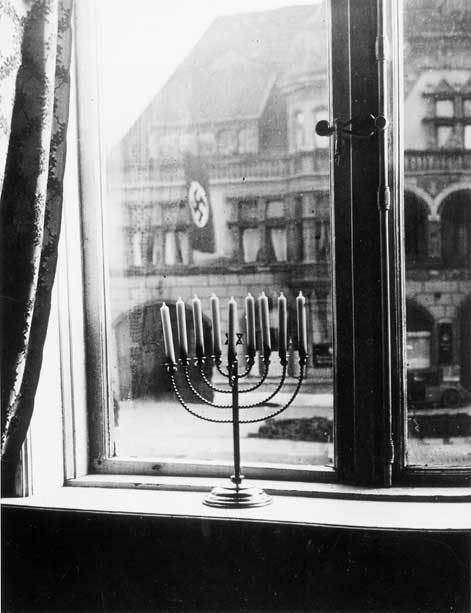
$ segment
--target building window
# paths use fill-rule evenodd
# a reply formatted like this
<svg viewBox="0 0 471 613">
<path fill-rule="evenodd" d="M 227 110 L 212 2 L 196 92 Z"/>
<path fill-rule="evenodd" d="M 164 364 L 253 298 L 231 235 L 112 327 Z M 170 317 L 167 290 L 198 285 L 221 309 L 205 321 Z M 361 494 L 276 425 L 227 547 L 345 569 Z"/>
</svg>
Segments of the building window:
<svg viewBox="0 0 471 613">
<path fill-rule="evenodd" d="M 243 261 L 246 263 L 252 263 L 256 262 L 260 251 L 260 233 L 258 228 L 244 228 L 242 231 L 242 241 Z"/>
<path fill-rule="evenodd" d="M 446 266 L 468 266 L 471 262 L 471 193 L 468 189 L 452 193 L 444 202 L 441 211 L 442 237 L 442 247 L 443 261 Z"/>
<path fill-rule="evenodd" d="M 275 262 L 285 262 L 287 259 L 287 230 L 285 208 L 285 204 L 283 200 L 274 200 L 268 202 L 266 206 L 266 215 L 267 237 L 269 244 L 269 253 L 273 254 Z"/>
<path fill-rule="evenodd" d="M 462 87 L 458 86 L 452 87 L 446 80 L 442 80 L 433 91 L 428 91 L 424 96 L 429 99 L 432 106 L 431 115 L 423 121 L 433 123 L 435 134 L 435 142 L 438 149 L 470 149 L 469 125 L 471 125 L 471 99 L 466 97 L 467 87 Z"/>
<path fill-rule="evenodd" d="M 471 124 L 466 124 L 464 130 L 464 145 L 465 149 L 470 150 L 471 148 Z"/>
<path fill-rule="evenodd" d="M 255 200 L 241 201 L 237 203 L 237 222 L 230 227 L 236 228 L 240 236 L 238 258 L 245 263 L 253 263 L 257 262 L 264 265 L 268 263 L 286 262 L 288 258 L 288 244 L 287 223 L 284 200 L 270 200 L 261 199 Z"/>
<path fill-rule="evenodd" d="M 443 149 L 450 149 L 454 148 L 455 141 L 454 136 L 454 131 L 453 126 L 441 125 L 436 127 L 437 139 L 437 144 L 438 148 Z"/>
<path fill-rule="evenodd" d="M 299 151 L 304 149 L 306 145 L 306 136 L 305 117 L 303 111 L 296 111 L 293 116 L 293 142 L 295 151 Z"/>
<path fill-rule="evenodd" d="M 455 114 L 454 105 L 454 99 L 440 99 L 435 101 L 435 113 L 436 117 L 443 118 L 453 118 Z"/>
<path fill-rule="evenodd" d="M 143 264 L 143 251 L 142 246 L 144 233 L 138 231 L 132 234 L 132 263 L 134 267 L 141 267 Z"/>
<path fill-rule="evenodd" d="M 258 148 L 257 137 L 257 131 L 253 128 L 244 128 L 239 131 L 238 138 L 238 152 L 241 154 L 252 153 L 256 153 Z"/>
<path fill-rule="evenodd" d="M 405 243 L 406 263 L 411 264 L 418 263 L 426 261 L 428 254 L 428 209 L 425 203 L 420 200 L 416 195 L 406 191 L 404 199 L 405 217 Z"/>
<path fill-rule="evenodd" d="M 238 145 L 237 140 L 237 136 L 235 131 L 231 129 L 223 129 L 218 132 L 217 137 L 217 146 L 218 152 L 222 155 L 231 155 L 236 153 Z"/>
<path fill-rule="evenodd" d="M 200 154 L 205 155 L 213 155 L 217 151 L 216 140 L 213 132 L 202 132 L 198 134 L 197 141 Z"/>
<path fill-rule="evenodd" d="M 200 241 L 201 257 L 189 270 L 177 265 L 190 262 L 188 207 L 181 207 L 187 186 L 183 167 L 176 161 L 165 176 L 156 171 L 139 178 L 123 169 L 107 177 L 106 216 L 121 215 L 132 198 L 165 204 L 146 227 L 162 249 L 141 247 L 141 257 L 164 258 L 165 272 L 134 275 L 128 270 L 110 270 L 102 265 L 86 290 L 87 323 L 94 318 L 94 330 L 107 330 L 101 319 L 105 307 L 96 308 L 96 295 L 103 296 L 113 323 L 126 313 L 144 313 L 143 305 L 149 305 L 145 329 L 154 331 L 144 350 L 132 341 L 131 321 L 119 328 L 120 344 L 128 342 L 132 351 L 118 350 L 150 379 L 166 377 L 161 328 L 155 316 L 163 301 L 169 303 L 175 330 L 175 304 L 181 294 L 188 306 L 195 292 L 201 295 L 205 314 L 210 313 L 209 297 L 214 290 L 223 302 L 235 295 L 241 308 L 246 292 L 268 292 L 273 305 L 280 290 L 293 302 L 301 290 L 308 301 L 308 382 L 304 402 L 285 418 L 317 420 L 328 413 L 329 431 L 334 438 L 335 454 L 326 439 L 298 441 L 290 437 L 290 424 L 277 422 L 286 445 L 267 444 L 257 426 L 244 441 L 249 474 L 265 477 L 275 464 L 285 464 L 283 478 L 321 479 L 365 486 L 386 486 L 396 483 L 466 482 L 469 445 L 459 459 L 463 471 L 453 472 L 450 458 L 440 445 L 447 470 L 429 470 L 437 460 L 424 445 L 416 465 L 410 463 L 406 451 L 421 444 L 404 427 L 405 415 L 412 424 L 413 408 L 405 403 L 403 368 L 409 341 L 411 359 L 421 368 L 435 360 L 433 330 L 409 328 L 410 337 L 403 333 L 405 309 L 403 292 L 402 229 L 403 216 L 397 191 L 400 172 L 388 144 L 398 142 L 398 121 L 389 121 L 387 131 L 366 142 L 362 139 L 344 139 L 342 156 L 328 172 L 303 167 L 303 174 L 290 171 L 290 151 L 306 149 L 308 124 L 300 109 L 294 115 L 278 114 L 280 135 L 291 122 L 293 133 L 282 154 L 278 148 L 259 158 L 222 159 L 210 166 L 218 251 L 204 251 L 204 241 Z M 151 471 L 158 465 L 163 474 L 190 473 L 193 461 L 198 463 L 200 474 L 214 476 L 231 457 L 231 442 L 220 429 L 180 416 L 177 401 L 163 394 L 158 398 L 122 397 L 122 390 L 143 389 L 127 374 L 111 391 L 108 373 L 117 367 L 104 359 L 90 375 L 93 432 L 90 441 L 90 464 L 96 472 L 118 470 L 125 449 L 139 461 L 126 463 L 126 471 Z M 188 125 L 195 131 L 234 124 L 259 113 L 276 75 L 281 107 L 291 109 L 299 102 L 300 77 L 289 66 L 281 76 L 286 53 L 256 44 L 257 63 L 274 71 L 258 71 L 254 83 L 244 81 L 251 71 L 241 71 L 239 58 L 227 79 L 213 83 L 206 70 L 188 70 L 207 61 L 206 46 L 216 45 L 210 56 L 217 56 L 225 31 L 216 31 L 227 18 L 214 21 L 212 35 L 190 49 L 191 58 L 179 62 L 139 123 L 140 136 L 146 141 L 143 125 Z M 334 41 L 332 59 L 332 117 L 350 117 L 352 108 L 362 117 L 378 107 L 378 91 L 386 91 L 373 49 L 382 24 L 376 23 L 378 0 L 367 1 L 360 11 L 353 2 L 347 15 L 339 3 L 332 3 L 332 29 Z M 469 254 L 469 216 L 444 203 L 441 222 L 449 225 L 455 250 Z M 441 105 L 434 120 L 438 130 L 440 146 L 446 147 L 462 133 L 453 132 L 455 118 L 448 117 L 449 107 Z M 305 12 L 317 7 L 286 7 L 293 29 L 326 27 L 327 21 L 306 18 Z M 240 145 L 236 130 L 225 127 L 217 133 L 218 154 L 232 156 Z M 333 358 L 337 383 L 313 360 L 313 345 L 322 343 Z M 416 283 L 417 298 L 437 310 L 440 291 L 427 292 L 424 288 L 430 272 Z M 406 251 L 421 257 L 425 240 L 418 228 L 406 235 Z M 114 431 L 105 413 L 114 390 L 120 409 L 120 425 Z M 390 183 L 393 207 L 378 199 L 378 169 Z M 263 19 L 253 24 L 247 16 L 244 40 L 265 40 L 259 33 Z M 114 340 L 87 333 L 95 356 Z M 89 75 L 82 59 L 78 99 L 83 108 L 92 99 L 79 90 Z M 104 19 L 105 45 L 116 44 L 112 20 Z M 398 69 L 400 43 L 390 31 L 395 69 Z M 84 250 L 89 271 L 99 250 Z M 248 52 L 235 36 L 235 59 Z M 292 200 L 298 210 L 302 193 L 302 215 L 290 218 Z M 104 251 L 116 249 L 105 229 Z M 398 4 L 379 0 L 389 12 L 398 10 Z M 82 203 L 88 212 L 97 209 L 96 201 Z M 290 257 L 304 249 L 305 263 Z M 205 356 L 209 361 L 212 341 L 208 338 Z M 312 108 L 318 102 L 310 99 L 301 108 Z M 412 214 L 414 224 L 420 224 L 420 214 Z M 99 241 L 101 229 L 89 232 Z M 144 457 L 172 459 L 146 462 Z M 452 310 L 453 297 L 443 307 Z M 208 381 L 219 375 L 212 369 Z M 112 109 L 103 107 L 102 118 Z M 227 328 L 226 311 L 221 326 Z M 321 107 L 329 108 L 327 96 Z M 185 393 L 194 401 L 190 387 Z M 429 18 L 441 19 L 437 11 Z"/>
</svg>

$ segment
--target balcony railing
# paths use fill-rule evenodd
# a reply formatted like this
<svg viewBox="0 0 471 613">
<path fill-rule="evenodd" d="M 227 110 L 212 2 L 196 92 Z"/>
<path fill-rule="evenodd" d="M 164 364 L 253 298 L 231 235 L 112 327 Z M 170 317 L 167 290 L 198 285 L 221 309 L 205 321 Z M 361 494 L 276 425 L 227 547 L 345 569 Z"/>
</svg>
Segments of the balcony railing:
<svg viewBox="0 0 471 613">
<path fill-rule="evenodd" d="M 282 179 L 309 174 L 327 173 L 329 166 L 329 152 L 325 149 L 314 151 L 299 152 L 291 155 L 258 155 L 230 157 L 219 159 L 210 157 L 207 162 L 210 179 L 214 181 L 235 181 L 265 179 Z M 136 182 L 155 181 L 162 183 L 184 183 L 185 179 L 183 167 L 183 163 L 174 162 L 157 165 L 152 161 L 143 164 L 133 163 L 127 163 L 121 166 L 127 181 Z M 115 176 L 118 182 L 122 182 L 123 178 L 119 173 Z"/>
<path fill-rule="evenodd" d="M 447 173 L 459 171 L 471 171 L 471 150 L 467 151 L 459 150 L 442 150 L 438 151 L 430 150 L 407 150 L 405 153 L 404 166 L 405 173 L 412 174 L 419 172 L 426 172 L 435 171 Z"/>
<path fill-rule="evenodd" d="M 229 157 L 221 159 L 213 158 L 208 159 L 208 170 L 211 181 L 238 181 L 294 178 L 302 175 L 327 174 L 329 167 L 329 152 L 326 148 L 314 151 L 299 152 L 289 155 L 260 155 Z M 471 151 L 455 150 L 451 151 L 421 150 L 406 150 L 404 157 L 404 170 L 407 175 L 424 172 L 450 173 L 464 171 L 471 171 Z M 154 182 L 163 183 L 184 184 L 185 180 L 183 164 L 175 161 L 158 165 L 150 161 L 145 164 L 126 164 L 123 168 L 126 182 Z M 123 183 L 123 176 L 117 176 L 117 183 Z"/>
</svg>

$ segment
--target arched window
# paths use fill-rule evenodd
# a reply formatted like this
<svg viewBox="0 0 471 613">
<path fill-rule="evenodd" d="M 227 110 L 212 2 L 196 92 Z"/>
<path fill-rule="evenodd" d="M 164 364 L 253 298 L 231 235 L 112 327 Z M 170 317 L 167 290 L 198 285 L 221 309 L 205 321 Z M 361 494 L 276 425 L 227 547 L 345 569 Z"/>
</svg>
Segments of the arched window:
<svg viewBox="0 0 471 613">
<path fill-rule="evenodd" d="M 306 141 L 305 132 L 305 119 L 303 111 L 295 111 L 293 118 L 293 142 L 295 151 L 301 150 L 305 148 Z"/>
<path fill-rule="evenodd" d="M 428 253 L 428 208 L 425 202 L 411 192 L 406 192 L 404 196 L 405 218 L 405 243 L 406 263 L 409 264 L 423 262 L 427 259 Z"/>
<path fill-rule="evenodd" d="M 443 263 L 447 266 L 456 267 L 467 266 L 471 261 L 471 190 L 460 190 L 449 195 L 445 200 L 442 206 L 441 215 L 442 251 Z"/>
</svg>

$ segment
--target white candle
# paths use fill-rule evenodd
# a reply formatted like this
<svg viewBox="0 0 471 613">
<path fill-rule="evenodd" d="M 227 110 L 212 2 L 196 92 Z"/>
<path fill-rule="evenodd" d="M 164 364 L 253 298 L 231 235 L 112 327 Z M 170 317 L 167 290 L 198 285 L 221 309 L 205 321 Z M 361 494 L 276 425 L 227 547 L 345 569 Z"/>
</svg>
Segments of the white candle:
<svg viewBox="0 0 471 613">
<path fill-rule="evenodd" d="M 306 357 L 307 351 L 307 334 L 306 311 L 306 300 L 301 291 L 296 299 L 297 311 L 298 344 L 299 356 L 303 358 Z"/>
<path fill-rule="evenodd" d="M 237 304 L 234 298 L 232 296 L 228 303 L 228 362 L 230 363 L 234 362 L 237 356 L 236 353 L 236 332 L 237 310 Z"/>
<path fill-rule="evenodd" d="M 252 295 L 249 293 L 245 300 L 246 321 L 247 341 L 247 353 L 250 358 L 252 358 L 255 356 L 256 348 L 256 339 L 255 316 L 255 301 Z"/>
<path fill-rule="evenodd" d="M 188 356 L 188 348 L 187 331 L 186 324 L 185 305 L 181 297 L 179 297 L 176 303 L 177 319 L 178 340 L 179 344 L 179 356 L 182 360 L 186 360 Z"/>
<path fill-rule="evenodd" d="M 202 316 L 201 301 L 196 295 L 192 301 L 193 313 L 193 318 L 195 337 L 195 350 L 197 358 L 202 358 L 204 355 L 204 344 L 203 327 Z"/>
<path fill-rule="evenodd" d="M 222 352 L 221 341 L 221 328 L 220 319 L 219 300 L 217 296 L 213 293 L 210 299 L 212 318 L 212 329 L 213 349 L 213 353 L 215 357 L 220 357 Z"/>
<path fill-rule="evenodd" d="M 263 291 L 259 299 L 259 314 L 261 331 L 262 349 L 264 355 L 270 354 L 271 350 L 270 324 L 269 317 L 269 311 L 268 298 Z"/>
<path fill-rule="evenodd" d="M 287 340 L 287 302 L 286 298 L 282 292 L 278 298 L 278 331 L 279 345 L 278 350 L 280 359 L 284 360 L 286 358 Z"/>
<path fill-rule="evenodd" d="M 164 338 L 164 343 L 166 359 L 167 363 L 175 364 L 176 363 L 174 350 L 173 339 L 169 309 L 164 302 L 160 310 L 161 314 L 162 327 Z"/>
</svg>

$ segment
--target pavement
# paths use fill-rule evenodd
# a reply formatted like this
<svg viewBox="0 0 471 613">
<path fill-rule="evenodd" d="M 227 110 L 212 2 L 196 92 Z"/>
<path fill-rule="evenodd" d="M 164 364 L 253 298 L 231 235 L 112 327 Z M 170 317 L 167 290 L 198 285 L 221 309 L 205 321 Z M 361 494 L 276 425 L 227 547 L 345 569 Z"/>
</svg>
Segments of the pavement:
<svg viewBox="0 0 471 613">
<path fill-rule="evenodd" d="M 120 402 L 119 424 L 115 430 L 116 449 L 119 456 L 153 457 L 163 459 L 222 461 L 232 461 L 232 427 L 230 423 L 210 423 L 197 418 L 186 412 L 175 398 L 151 399 L 147 398 Z M 241 418 L 260 419 L 258 423 L 240 425 L 242 463 L 259 463 L 298 465 L 331 465 L 333 461 L 333 443 L 258 438 L 249 435 L 256 434 L 261 423 L 290 399 L 291 394 L 285 392 L 277 395 L 274 402 L 256 409 L 241 410 Z M 408 442 L 408 460 L 410 464 L 431 465 L 471 465 L 471 437 L 454 437 L 450 439 L 422 439 L 410 438 Z M 293 405 L 274 419 L 322 417 L 333 418 L 333 396 L 328 393 L 299 393 Z M 231 419 L 231 410 L 206 407 L 202 404 L 189 404 L 192 410 L 206 417 Z M 432 409 L 426 413 L 471 413 L 471 406 L 454 409 Z M 217 393 L 213 402 L 230 404 L 230 395 Z M 256 402 L 264 398 L 263 394 L 255 392 L 250 394 L 250 402 Z M 425 414 L 423 409 L 415 413 Z"/>
</svg>

